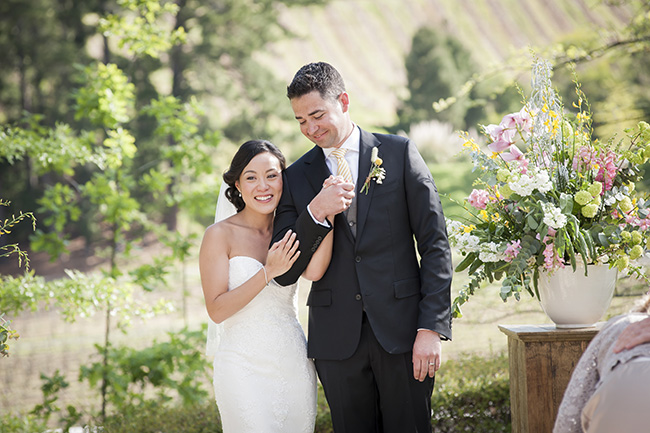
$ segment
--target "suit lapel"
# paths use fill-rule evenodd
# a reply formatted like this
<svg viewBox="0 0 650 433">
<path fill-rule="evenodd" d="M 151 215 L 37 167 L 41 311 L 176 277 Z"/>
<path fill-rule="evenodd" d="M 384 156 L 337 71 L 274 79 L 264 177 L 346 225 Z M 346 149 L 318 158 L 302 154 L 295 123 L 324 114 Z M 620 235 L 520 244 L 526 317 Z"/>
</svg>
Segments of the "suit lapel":
<svg viewBox="0 0 650 433">
<path fill-rule="evenodd" d="M 372 181 L 370 182 L 368 191 L 360 192 L 367 177 L 370 171 L 371 163 L 371 153 L 373 147 L 378 147 L 382 144 L 375 136 L 368 132 L 361 130 L 361 134 L 359 152 L 359 167 L 356 192 L 357 194 L 357 230 L 356 239 L 360 238 L 363 232 L 376 182 Z"/>
<path fill-rule="evenodd" d="M 304 160 L 305 166 L 304 168 L 305 172 L 304 176 L 308 181 L 312 187 L 315 195 L 321 191 L 323 183 L 331 174 L 325 161 L 324 152 L 318 146 L 314 146 L 314 148 L 308 152 Z M 344 227 L 344 231 L 349 238 L 351 242 L 354 242 L 354 238 L 347 223 L 345 216 L 341 213 L 334 218 L 340 220 L 338 226 L 340 227 Z"/>
<path fill-rule="evenodd" d="M 305 176 L 315 192 L 316 195 L 322 188 L 323 183 L 327 177 L 331 174 L 326 164 L 323 151 L 318 146 L 314 146 L 309 152 L 304 160 L 305 164 Z"/>
</svg>

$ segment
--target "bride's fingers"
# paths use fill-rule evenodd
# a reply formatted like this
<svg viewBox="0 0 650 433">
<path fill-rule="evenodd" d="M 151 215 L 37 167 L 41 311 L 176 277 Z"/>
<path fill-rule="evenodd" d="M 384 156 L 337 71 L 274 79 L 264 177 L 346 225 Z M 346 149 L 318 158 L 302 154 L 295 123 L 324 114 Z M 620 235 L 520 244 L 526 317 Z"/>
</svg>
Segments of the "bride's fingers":
<svg viewBox="0 0 650 433">
<path fill-rule="evenodd" d="M 287 233 L 283 239 L 284 243 L 282 246 L 283 250 L 283 251 L 286 255 L 294 247 L 297 242 L 296 238 L 297 236 L 295 232 L 290 233 L 292 234 Z M 289 235 L 288 237 L 286 236 Z"/>
<path fill-rule="evenodd" d="M 291 258 L 292 261 L 296 261 L 295 260 L 300 253 L 298 249 L 299 245 L 299 240 L 296 239 L 293 243 L 293 244 L 289 250 L 287 255 Z"/>
<path fill-rule="evenodd" d="M 285 234 L 282 239 L 276 242 L 271 246 L 270 250 L 277 250 L 281 248 L 286 248 L 286 245 L 290 237 L 295 234 L 290 228 Z"/>
</svg>

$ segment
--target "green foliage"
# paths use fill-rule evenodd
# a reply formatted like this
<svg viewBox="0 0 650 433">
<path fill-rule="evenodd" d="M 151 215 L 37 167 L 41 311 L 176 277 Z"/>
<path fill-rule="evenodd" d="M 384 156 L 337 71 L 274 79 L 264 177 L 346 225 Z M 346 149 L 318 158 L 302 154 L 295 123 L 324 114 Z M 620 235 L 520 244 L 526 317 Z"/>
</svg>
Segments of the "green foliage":
<svg viewBox="0 0 650 433">
<path fill-rule="evenodd" d="M 467 98 L 457 101 L 450 109 L 437 114 L 432 105 L 435 101 L 455 95 L 470 77 L 476 68 L 471 58 L 470 52 L 454 37 L 443 33 L 431 27 L 420 27 L 413 37 L 411 50 L 407 56 L 405 62 L 407 74 L 409 96 L 397 111 L 399 122 L 395 129 L 408 131 L 412 124 L 428 120 L 435 119 L 449 122 L 456 128 L 463 128 L 466 124 L 464 119 L 468 106 Z"/>
<path fill-rule="evenodd" d="M 4 357 L 9 355 L 9 345 L 8 340 L 13 339 L 19 339 L 19 334 L 11 326 L 11 322 L 4 319 L 6 310 L 0 306 L 0 356 Z M 36 225 L 36 220 L 32 212 L 26 213 L 21 212 L 18 216 L 12 215 L 12 217 L 4 220 L 0 220 L 0 237 L 11 233 L 11 229 L 24 220 L 31 219 L 32 223 L 32 228 L 35 229 Z M 17 254 L 20 267 L 24 261 L 26 269 L 29 269 L 29 259 L 27 253 L 19 247 L 17 243 L 9 244 L 0 245 L 0 258 L 9 256 L 13 254 Z M 11 203 L 0 198 L 0 206 L 9 206 Z M 0 297 L 0 304 L 2 300 Z"/>
<path fill-rule="evenodd" d="M 508 360 L 506 355 L 502 355 L 492 358 L 484 358 L 474 355 L 458 360 L 445 362 L 437 374 L 436 385 L 432 399 L 432 415 L 433 433 L 469 431 L 484 432 L 511 432 L 509 383 L 508 370 Z"/>
<path fill-rule="evenodd" d="M 69 386 L 69 384 L 57 369 L 53 376 L 49 377 L 42 373 L 40 376 L 44 383 L 41 387 L 43 394 L 43 404 L 37 404 L 30 413 L 46 423 L 50 422 L 50 418 L 54 413 L 60 416 L 58 424 L 62 426 L 62 430 L 66 432 L 76 423 L 81 419 L 82 415 L 74 406 L 70 405 L 66 407 L 67 412 L 62 414 L 60 409 L 56 403 L 58 400 L 58 393 Z"/>
<path fill-rule="evenodd" d="M 4 433 L 23 433 L 46 432 L 48 427 L 47 423 L 35 415 L 27 414 L 21 414 L 5 413 L 3 412 L 0 416 L 0 430 Z"/>
<path fill-rule="evenodd" d="M 9 345 L 8 340 L 13 339 L 18 339 L 19 336 L 16 330 L 12 329 L 11 322 L 4 319 L 4 313 L 0 313 L 0 356 L 4 357 L 9 355 Z"/>
<path fill-rule="evenodd" d="M 95 63 L 84 68 L 78 81 L 84 85 L 75 93 L 76 109 L 75 120 L 87 118 L 93 125 L 113 129 L 129 121 L 133 115 L 134 93 L 134 85 L 130 83 L 128 77 L 114 64 Z"/>
<path fill-rule="evenodd" d="M 42 125 L 42 115 L 27 115 L 19 122 L 25 126 L 6 125 L 0 126 L 0 158 L 11 164 L 28 158 L 36 175 L 54 172 L 73 176 L 76 164 L 82 165 L 89 162 L 98 162 L 99 155 L 95 154 L 92 149 L 92 142 L 87 134 L 79 134 L 72 130 L 71 126 L 66 124 L 58 124 L 53 128 L 47 128 Z"/>
<path fill-rule="evenodd" d="M 65 321 L 72 322 L 82 318 L 92 317 L 104 308 L 107 301 L 111 301 L 114 311 L 119 312 L 117 316 L 117 326 L 123 329 L 130 325 L 134 318 L 149 318 L 157 314 L 169 313 L 174 307 L 167 301 L 162 299 L 152 304 L 134 296 L 138 287 L 126 277 L 117 279 L 97 274 L 87 274 L 77 271 L 66 270 L 68 277 L 49 281 L 30 272 L 20 277 L 7 276 L 3 277 L 0 286 L 0 311 L 16 314 L 25 311 L 36 311 L 40 309 L 48 309 L 56 306 Z"/>
<path fill-rule="evenodd" d="M 485 358 L 475 355 L 445 362 L 436 377 L 436 384 L 432 398 L 432 418 L 433 432 L 440 433 L 466 431 L 487 432 L 510 432 L 510 409 L 508 367 L 508 360 L 506 354 Z M 222 431 L 217 408 L 211 398 L 202 395 L 200 399 L 182 405 L 161 403 L 158 398 L 136 401 L 134 407 L 115 408 L 102 425 L 105 433 L 157 433 L 163 431 L 167 433 L 210 433 Z M 331 416 L 321 387 L 319 384 L 315 433 L 332 433 Z M 120 364 L 126 368 L 125 376 L 131 377 L 130 384 L 141 383 L 136 377 L 149 377 L 149 373 L 138 367 L 139 362 L 127 367 L 134 357 L 126 355 Z M 168 386 L 164 380 L 160 380 L 161 386 Z M 19 430 L 7 430 L 7 433 L 12 433 Z M 141 397 L 141 393 L 135 393 Z"/>
<path fill-rule="evenodd" d="M 179 6 L 171 0 L 116 0 L 124 14 L 112 14 L 100 19 L 99 30 L 107 37 L 116 36 L 120 48 L 126 48 L 136 56 L 148 55 L 154 58 L 171 49 L 174 45 L 185 41 L 186 36 L 184 27 L 172 29 L 169 24 L 171 20 L 179 11 Z"/>
<path fill-rule="evenodd" d="M 35 231 L 36 225 L 36 219 L 32 212 L 24 213 L 21 210 L 18 216 L 13 215 L 9 218 L 0 221 L 0 237 L 11 233 L 11 229 L 24 220 L 32 220 L 32 227 Z M 29 267 L 29 259 L 25 251 L 21 250 L 18 244 L 5 244 L 0 246 L 0 258 L 9 256 L 15 253 L 18 257 L 19 265 L 21 267 L 24 260 L 27 270 Z M 0 198 L 0 206 L 9 206 L 11 203 Z"/>
<path fill-rule="evenodd" d="M 128 432 L 149 433 L 222 433 L 221 423 L 215 402 L 210 402 L 187 407 L 175 406 L 165 407 L 153 404 L 149 405 L 138 413 L 125 415 L 117 413 L 108 417 L 102 425 L 104 433 L 124 433 Z"/>
<path fill-rule="evenodd" d="M 152 346 L 142 349 L 136 349 L 128 347 L 108 347 L 108 355 L 106 359 L 86 366 L 81 366 L 80 380 L 87 380 L 92 388 L 96 388 L 98 383 L 107 378 L 107 401 L 111 406 L 111 410 L 124 416 L 132 416 L 148 408 L 167 406 L 178 397 L 182 406 L 189 407 L 194 406 L 207 399 L 208 393 L 204 388 L 204 383 L 209 382 L 207 359 L 200 349 L 204 346 L 205 330 L 191 331 L 184 329 L 177 333 L 168 333 L 169 342 L 153 342 Z M 97 350 L 102 357 L 105 348 L 97 345 Z"/>
</svg>

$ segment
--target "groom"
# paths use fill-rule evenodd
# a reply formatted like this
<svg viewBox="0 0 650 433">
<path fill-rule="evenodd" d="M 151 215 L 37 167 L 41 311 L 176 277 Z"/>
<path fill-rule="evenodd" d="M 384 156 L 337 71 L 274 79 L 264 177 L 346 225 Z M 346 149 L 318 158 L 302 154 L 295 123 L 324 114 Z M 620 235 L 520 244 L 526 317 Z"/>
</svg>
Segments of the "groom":
<svg viewBox="0 0 650 433">
<path fill-rule="evenodd" d="M 330 407 L 335 433 L 378 433 L 431 432 L 430 404 L 435 372 L 441 364 L 441 339 L 451 339 L 450 291 L 452 268 L 443 212 L 434 182 L 428 169 L 413 143 L 406 138 L 366 132 L 352 123 L 349 113 L 350 101 L 341 76 L 331 65 L 321 62 L 306 65 L 297 72 L 286 91 L 302 133 L 317 145 L 284 171 L 284 190 L 275 216 L 273 241 L 280 239 L 288 229 L 296 230 L 300 244 L 300 257 L 291 270 L 275 280 L 285 285 L 295 282 L 328 232 L 334 229 L 334 247 L 329 267 L 322 279 L 313 283 L 309 296 L 308 357 L 313 358 Z M 385 179 L 367 178 L 371 170 L 371 152 L 375 146 L 382 161 Z M 323 189 L 323 182 L 331 173 L 348 179 Z M 337 149 L 346 149 L 343 157 Z M 336 214 L 331 222 L 325 218 Z"/>
</svg>

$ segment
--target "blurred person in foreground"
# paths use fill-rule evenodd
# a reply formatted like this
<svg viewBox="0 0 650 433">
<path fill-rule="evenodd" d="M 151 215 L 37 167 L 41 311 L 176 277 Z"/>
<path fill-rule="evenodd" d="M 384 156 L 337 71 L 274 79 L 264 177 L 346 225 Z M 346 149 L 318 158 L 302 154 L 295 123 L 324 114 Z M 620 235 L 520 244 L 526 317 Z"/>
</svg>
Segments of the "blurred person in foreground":
<svg viewBox="0 0 650 433">
<path fill-rule="evenodd" d="M 313 358 L 330 408 L 335 433 L 398 433 L 431 431 L 431 399 L 435 374 L 442 362 L 441 339 L 451 339 L 451 314 L 450 289 L 452 277 L 451 255 L 441 203 L 431 173 L 412 141 L 401 136 L 365 132 L 350 119 L 350 100 L 340 73 L 326 62 L 304 65 L 295 75 L 286 92 L 301 131 L 315 146 L 285 170 L 283 194 L 275 216 L 274 241 L 281 240 L 288 230 L 296 231 L 300 245 L 300 255 L 289 272 L 275 279 L 281 284 L 294 284 L 314 252 L 322 248 L 321 241 L 334 229 L 334 243 L 330 264 L 322 279 L 313 282 L 309 296 L 308 357 Z M 337 175 L 346 180 L 335 188 L 321 189 L 321 183 L 331 175 Z"/>
<path fill-rule="evenodd" d="M 637 339 L 639 324 L 642 330 L 647 328 L 650 317 L 650 296 L 646 295 L 642 300 L 639 306 L 630 313 L 614 317 L 608 320 L 584 352 L 575 368 L 561 403 L 553 432 L 558 433 L 611 433 L 615 432 L 638 433 L 650 431 L 650 348 L 649 339 Z M 636 345 L 627 343 L 627 341 L 636 341 Z M 632 335 L 631 340 L 625 335 Z"/>
</svg>

